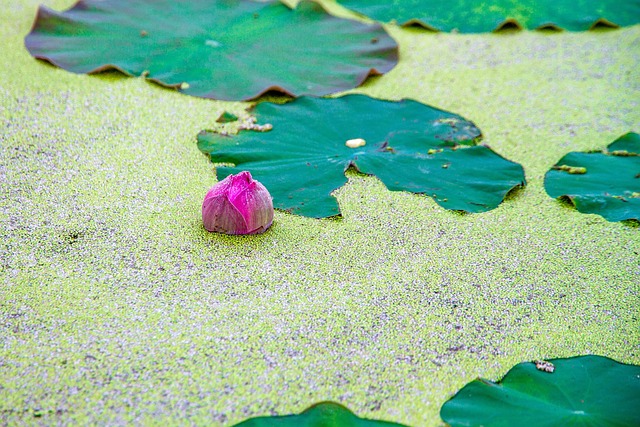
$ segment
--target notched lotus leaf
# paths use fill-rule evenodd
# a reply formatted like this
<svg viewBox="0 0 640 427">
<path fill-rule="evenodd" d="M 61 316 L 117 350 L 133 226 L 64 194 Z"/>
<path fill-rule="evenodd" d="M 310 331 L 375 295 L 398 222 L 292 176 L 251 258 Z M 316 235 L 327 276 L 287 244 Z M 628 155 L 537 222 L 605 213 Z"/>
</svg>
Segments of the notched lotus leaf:
<svg viewBox="0 0 640 427">
<path fill-rule="evenodd" d="M 356 87 L 370 75 L 387 72 L 397 64 L 397 45 L 379 24 L 370 25 L 331 16 L 317 3 L 303 0 L 294 10 L 277 1 L 225 0 L 193 0 L 184 2 L 164 0 L 82 0 L 62 14 L 41 6 L 31 32 L 25 38 L 26 47 L 34 57 L 46 60 L 64 69 L 78 73 L 93 73 L 108 69 L 117 69 L 128 75 L 141 76 L 190 95 L 225 100 L 246 100 L 255 98 L 268 91 L 276 91 L 295 96 L 303 94 L 323 95 Z"/>
<path fill-rule="evenodd" d="M 486 146 L 476 145 L 481 136 L 474 124 L 457 115 L 410 100 L 394 102 L 375 99 L 362 95 L 349 95 L 334 99 L 302 97 L 286 104 L 259 103 L 253 111 L 259 125 L 243 126 L 237 135 L 226 135 L 204 130 L 198 137 L 198 147 L 216 163 L 233 164 L 235 167 L 217 167 L 218 180 L 246 169 L 267 187 L 273 197 L 274 207 L 301 215 L 319 218 L 340 215 L 339 206 L 331 193 L 346 183 L 345 172 L 350 166 L 365 174 L 375 175 L 391 190 L 423 193 L 434 198 L 439 205 L 448 209 L 470 212 L 482 212 L 495 208 L 511 189 L 525 184 L 523 167 L 501 157 Z"/>
<path fill-rule="evenodd" d="M 582 426 L 615 427 L 640 425 L 640 366 L 623 364 L 602 356 L 591 355 L 545 361 L 521 363 L 512 368 L 502 380 L 496 383 L 479 379 L 468 384 L 442 406 L 440 413 L 442 419 L 451 427 L 466 426 L 525 426 L 529 427 Z"/>
<path fill-rule="evenodd" d="M 341 405 L 333 402 L 321 402 L 310 407 L 300 414 L 283 416 L 259 417 L 250 419 L 235 425 L 235 427 L 404 427 L 403 425 L 391 422 L 372 420 L 357 417 L 353 412 Z"/>
<path fill-rule="evenodd" d="M 634 25 L 640 21 L 640 2 L 636 0 L 623 1 L 619 0 L 492 0 L 480 2 L 473 0 L 441 1 L 425 0 L 338 0 L 344 6 L 379 21 L 395 21 L 403 25 L 417 24 L 430 29 L 449 32 L 476 33 L 493 31 L 505 27 L 513 26 L 524 29 L 560 28 L 572 31 L 581 31 L 588 30 L 598 25 L 613 27 Z"/>
<path fill-rule="evenodd" d="M 579 212 L 597 214 L 602 216 L 609 221 L 640 220 L 640 135 L 633 133 L 628 133 L 612 143 L 604 151 L 587 153 L 573 152 L 568 154 L 558 161 L 546 174 L 544 183 L 546 191 L 551 197 L 571 200 Z"/>
</svg>

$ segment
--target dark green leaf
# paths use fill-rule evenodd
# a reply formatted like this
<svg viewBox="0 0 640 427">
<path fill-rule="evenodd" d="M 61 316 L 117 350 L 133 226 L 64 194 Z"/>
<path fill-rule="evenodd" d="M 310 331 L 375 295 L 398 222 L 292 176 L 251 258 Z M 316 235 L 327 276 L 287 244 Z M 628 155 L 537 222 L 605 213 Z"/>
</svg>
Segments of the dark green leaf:
<svg viewBox="0 0 640 427">
<path fill-rule="evenodd" d="M 510 370 L 501 382 L 495 383 L 481 379 L 469 383 L 442 406 L 440 414 L 443 420 L 451 426 L 521 426 L 534 427 L 579 426 L 617 427 L 640 426 L 640 366 L 622 364 L 608 358 L 599 356 L 582 356 L 573 358 L 549 360 L 550 365 L 541 365 L 530 362 L 520 363 Z M 551 365 L 555 368 L 552 373 L 543 370 Z"/>
<path fill-rule="evenodd" d="M 504 159 L 485 146 L 475 145 L 481 133 L 473 124 L 459 116 L 409 100 L 394 102 L 379 100 L 361 95 L 349 95 L 333 99 L 302 97 L 284 105 L 265 103 L 258 104 L 254 112 L 258 121 L 274 128 L 268 132 L 242 131 L 237 136 L 226 136 L 211 132 L 201 132 L 198 138 L 199 149 L 210 155 L 213 163 L 232 163 L 235 167 L 218 167 L 218 180 L 246 169 L 267 187 L 274 199 L 274 207 L 310 217 L 326 217 L 340 214 L 337 201 L 329 194 L 346 183 L 345 170 L 351 166 L 363 173 L 376 175 L 390 190 L 401 190 L 430 195 L 444 208 L 472 212 L 482 212 L 495 208 L 512 188 L 525 184 L 522 166 Z M 367 145 L 351 148 L 347 145 L 357 145 L 362 139 Z"/>
<path fill-rule="evenodd" d="M 404 427 L 400 424 L 383 421 L 363 419 L 358 417 L 348 409 L 341 405 L 333 402 L 321 402 L 310 407 L 300 414 L 294 415 L 253 418 L 235 425 L 235 427 Z"/>
<path fill-rule="evenodd" d="M 244 0 L 194 0 L 190 1 L 148 0 L 131 1 L 123 0 L 82 0 L 66 12 L 60 13 L 41 6 L 32 30 L 25 40 L 26 47 L 32 55 L 76 73 L 90 73 L 115 68 L 129 75 L 144 75 L 151 80 L 194 96 L 228 100 L 245 100 L 254 98 L 269 90 L 275 90 L 294 96 L 304 94 L 323 95 L 356 87 L 370 75 L 389 71 L 397 62 L 397 45 L 378 24 L 368 25 L 331 16 L 314 2 L 302 1 L 294 11 L 274 0 L 263 2 Z"/>
<path fill-rule="evenodd" d="M 474 0 L 442 1 L 423 0 L 338 0 L 344 6 L 381 21 L 396 21 L 402 24 L 418 23 L 423 26 L 442 31 L 456 31 L 467 33 L 489 32 L 500 28 L 509 22 L 525 29 L 534 29 L 548 27 L 558 27 L 573 31 L 583 31 L 591 28 L 598 23 L 615 26 L 628 26 L 640 22 L 640 1 L 636 0 L 493 0 L 481 2 Z"/>
<path fill-rule="evenodd" d="M 640 135 L 633 133 L 629 133 L 613 142 L 604 152 L 588 153 L 572 152 L 563 157 L 546 175 L 544 184 L 547 192 L 552 198 L 568 198 L 580 212 L 598 214 L 610 221 L 619 221 L 633 219 L 640 220 Z"/>
<path fill-rule="evenodd" d="M 216 121 L 218 123 L 227 123 L 234 122 L 238 120 L 238 117 L 235 115 L 226 111 L 224 111 L 218 118 Z"/>
</svg>

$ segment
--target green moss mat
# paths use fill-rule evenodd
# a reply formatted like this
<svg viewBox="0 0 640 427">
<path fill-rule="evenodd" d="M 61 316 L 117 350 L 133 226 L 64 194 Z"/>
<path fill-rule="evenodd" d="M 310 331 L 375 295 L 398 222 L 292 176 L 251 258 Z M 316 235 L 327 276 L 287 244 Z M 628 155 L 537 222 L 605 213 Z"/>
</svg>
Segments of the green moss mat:
<svg viewBox="0 0 640 427">
<path fill-rule="evenodd" d="M 336 192 L 345 218 L 338 220 L 312 220 L 278 212 L 271 231 L 256 237 L 229 237 L 207 233 L 201 226 L 200 205 L 207 190 L 215 181 L 211 166 L 195 147 L 195 134 L 212 126 L 223 109 L 242 115 L 247 104 L 199 100 L 116 74 L 89 76 L 71 74 L 32 59 L 21 44 L 35 16 L 37 1 L 23 0 L 2 5 L 0 76 L 0 337 L 0 422 L 10 424 L 167 424 L 230 425 L 251 416 L 299 412 L 318 400 L 339 400 L 359 415 L 419 426 L 439 426 L 438 409 L 452 394 L 476 376 L 497 379 L 520 361 L 596 353 L 627 363 L 640 363 L 638 306 L 640 289 L 640 235 L 637 227 L 579 213 L 546 196 L 541 184 L 545 171 L 567 152 L 602 148 L 627 131 L 640 131 L 639 92 L 640 27 L 583 33 L 526 32 L 465 36 L 387 27 L 401 45 L 401 64 L 385 77 L 373 79 L 358 92 L 391 99 L 410 97 L 468 117 L 483 130 L 486 142 L 500 154 L 524 165 L 529 185 L 493 212 L 465 216 L 440 209 L 430 198 L 387 191 L 377 179 L 350 173 L 348 185 Z M 70 1 L 51 3 L 58 10 L 71 6 Z"/>
</svg>

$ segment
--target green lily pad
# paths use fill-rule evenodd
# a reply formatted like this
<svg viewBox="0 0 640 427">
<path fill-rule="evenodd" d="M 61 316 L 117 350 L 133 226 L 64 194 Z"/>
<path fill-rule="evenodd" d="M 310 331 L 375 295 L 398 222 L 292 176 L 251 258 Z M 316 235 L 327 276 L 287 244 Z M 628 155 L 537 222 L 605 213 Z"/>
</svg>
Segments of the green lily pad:
<svg viewBox="0 0 640 427">
<path fill-rule="evenodd" d="M 238 120 L 238 117 L 232 113 L 225 111 L 218 117 L 219 118 L 215 121 L 218 123 L 229 123 L 234 122 Z"/>
<path fill-rule="evenodd" d="M 295 96 L 303 94 L 322 95 L 357 87 L 370 75 L 387 72 L 397 64 L 397 45 L 379 24 L 370 25 L 331 16 L 317 3 L 303 0 L 294 10 L 275 0 L 261 2 L 246 0 L 196 0 L 181 2 L 165 0 L 108 0 L 82 0 L 62 14 L 41 6 L 31 32 L 25 37 L 25 45 L 32 55 L 75 73 L 93 73 L 115 68 L 128 75 L 143 76 L 162 85 L 177 88 L 183 93 L 201 97 L 228 100 L 248 100 L 272 90 Z"/>
<path fill-rule="evenodd" d="M 477 33 L 494 31 L 508 24 L 515 25 L 523 29 L 560 28 L 572 31 L 585 31 L 600 23 L 609 26 L 628 26 L 640 22 L 640 2 L 635 0 L 495 0 L 480 2 L 473 0 L 443 1 L 423 0 L 338 0 L 342 5 L 379 21 L 396 21 L 404 25 L 418 24 L 431 29 L 443 31 L 458 31 L 464 33 Z"/>
<path fill-rule="evenodd" d="M 539 427 L 564 426 L 590 426 L 607 427 L 640 426 L 640 366 L 622 364 L 606 357 L 590 355 L 535 363 L 529 362 L 521 363 L 512 368 L 499 383 L 478 379 L 468 384 L 442 406 L 440 414 L 442 419 L 452 427 L 465 426 L 516 426 Z"/>
<path fill-rule="evenodd" d="M 628 133 L 610 144 L 605 151 L 585 153 L 573 152 L 566 155 L 546 174 L 544 183 L 547 193 L 554 198 L 567 199 L 573 203 L 578 211 L 585 213 L 592 213 L 600 215 L 609 221 L 640 220 L 640 135 L 633 133 Z"/>
<path fill-rule="evenodd" d="M 391 422 L 375 420 L 370 420 L 357 417 L 353 412 L 341 405 L 333 402 L 322 402 L 314 405 L 297 415 L 278 416 L 268 417 L 259 417 L 250 419 L 235 425 L 235 427 L 403 427 L 403 425 Z"/>
<path fill-rule="evenodd" d="M 486 146 L 476 145 L 481 135 L 474 124 L 457 115 L 410 100 L 395 102 L 375 99 L 362 95 L 348 95 L 334 99 L 302 97 L 283 105 L 264 102 L 257 105 L 254 111 L 257 120 L 264 124 L 250 126 L 232 136 L 203 130 L 198 137 L 198 146 L 204 153 L 209 154 L 212 162 L 236 165 L 217 168 L 218 180 L 246 169 L 267 187 L 273 197 L 274 207 L 309 217 L 328 217 L 340 214 L 336 199 L 329 194 L 346 183 L 345 171 L 352 166 L 362 173 L 376 175 L 390 190 L 423 193 L 434 198 L 439 205 L 448 209 L 470 212 L 482 212 L 495 208 L 514 187 L 525 185 L 523 167 L 501 157 Z"/>
</svg>

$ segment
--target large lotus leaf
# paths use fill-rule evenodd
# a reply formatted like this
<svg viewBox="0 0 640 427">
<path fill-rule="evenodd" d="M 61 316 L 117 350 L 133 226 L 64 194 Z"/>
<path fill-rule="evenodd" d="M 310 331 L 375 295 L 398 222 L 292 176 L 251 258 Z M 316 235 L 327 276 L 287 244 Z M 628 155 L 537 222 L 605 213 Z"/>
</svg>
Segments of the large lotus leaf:
<svg viewBox="0 0 640 427">
<path fill-rule="evenodd" d="M 430 107 L 412 100 L 394 102 L 375 99 L 361 95 L 349 95 L 334 99 L 302 97 L 286 104 L 259 103 L 254 111 L 257 120 L 271 130 L 267 132 L 243 131 L 233 137 L 203 130 L 198 137 L 198 148 L 209 155 L 214 163 L 230 163 L 236 166 L 217 168 L 218 180 L 246 169 L 265 185 L 273 196 L 274 206 L 301 215 L 321 218 L 340 214 L 337 201 L 329 194 L 346 183 L 345 170 L 352 166 L 363 173 L 376 175 L 390 190 L 401 190 L 426 194 L 434 198 L 438 204 L 448 209 L 472 212 L 481 212 L 495 208 L 512 188 L 525 184 L 522 167 L 501 157 L 486 146 L 475 145 L 481 133 L 472 123 L 457 115 Z"/>
<path fill-rule="evenodd" d="M 549 361 L 542 364 L 528 362 L 519 364 L 512 368 L 499 383 L 478 379 L 468 384 L 442 406 L 440 414 L 442 419 L 452 427 L 465 426 L 479 426 L 492 427 L 505 426 L 550 427 L 562 426 L 617 427 L 640 426 L 640 366 L 622 364 L 605 357 L 590 355 Z"/>
<path fill-rule="evenodd" d="M 321 402 L 310 407 L 303 412 L 297 415 L 278 416 L 268 417 L 259 417 L 250 419 L 235 425 L 235 427 L 404 427 L 400 424 L 376 420 L 370 420 L 357 417 L 353 412 L 341 405 L 333 402 Z"/>
<path fill-rule="evenodd" d="M 628 133 L 612 143 L 605 151 L 587 153 L 573 152 L 566 155 L 546 174 L 544 183 L 547 193 L 553 198 L 568 198 L 580 212 L 598 214 L 610 221 L 619 221 L 633 219 L 640 220 L 640 135 L 633 133 Z"/>
<path fill-rule="evenodd" d="M 143 75 L 156 82 L 195 96 L 227 100 L 250 100 L 269 90 L 276 90 L 295 96 L 302 94 L 323 95 L 359 86 L 370 74 L 384 73 L 397 64 L 397 45 L 379 25 L 368 25 L 331 16 L 315 2 L 302 1 L 294 10 L 276 1 L 259 2 L 248 0 L 199 0 L 181 1 L 159 0 L 82 0 L 69 10 L 59 13 L 44 7 L 40 8 L 32 30 L 25 40 L 26 47 L 32 55 L 76 73 L 92 73 L 111 68 L 117 69 L 128 75 Z"/>
<path fill-rule="evenodd" d="M 534 29 L 548 27 L 558 27 L 573 31 L 586 31 L 598 23 L 616 26 L 628 26 L 640 22 L 640 0 L 490 0 L 486 1 L 468 0 L 446 1 L 420 0 L 338 0 L 345 6 L 380 21 L 396 21 L 402 24 L 411 24 L 416 23 L 429 28 L 442 31 L 457 31 L 465 33 L 489 32 L 500 28 L 509 22 L 525 29 Z"/>
</svg>

